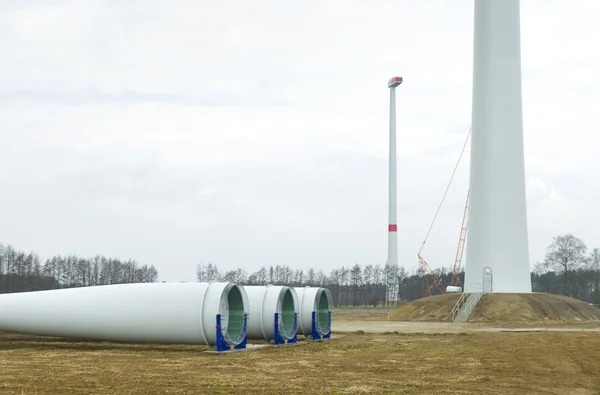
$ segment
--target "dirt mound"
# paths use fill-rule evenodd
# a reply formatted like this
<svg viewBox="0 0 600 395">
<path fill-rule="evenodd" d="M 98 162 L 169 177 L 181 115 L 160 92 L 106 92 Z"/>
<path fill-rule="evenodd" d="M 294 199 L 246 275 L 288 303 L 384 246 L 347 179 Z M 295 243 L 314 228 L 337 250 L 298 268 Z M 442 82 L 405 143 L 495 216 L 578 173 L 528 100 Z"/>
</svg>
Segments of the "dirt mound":
<svg viewBox="0 0 600 395">
<path fill-rule="evenodd" d="M 600 310 L 582 301 L 564 296 L 544 293 L 516 294 L 491 293 L 483 295 L 468 321 L 475 323 L 529 323 L 600 321 Z M 417 300 L 407 304 L 390 315 L 391 319 L 401 321 L 420 321 L 451 322 L 451 311 L 461 295 L 455 293 L 429 297 Z"/>
<path fill-rule="evenodd" d="M 499 322 L 521 322 L 544 321 L 579 321 L 600 320 L 600 310 L 582 301 L 565 296 L 545 293 L 533 293 L 529 294 L 485 294 L 478 303 L 468 322 L 492 323 Z"/>
<path fill-rule="evenodd" d="M 452 321 L 451 310 L 458 300 L 461 294 L 457 293 L 448 293 L 448 294 L 432 296 L 416 300 L 405 305 L 391 314 L 389 319 L 400 321 L 423 321 L 446 322 Z"/>
</svg>

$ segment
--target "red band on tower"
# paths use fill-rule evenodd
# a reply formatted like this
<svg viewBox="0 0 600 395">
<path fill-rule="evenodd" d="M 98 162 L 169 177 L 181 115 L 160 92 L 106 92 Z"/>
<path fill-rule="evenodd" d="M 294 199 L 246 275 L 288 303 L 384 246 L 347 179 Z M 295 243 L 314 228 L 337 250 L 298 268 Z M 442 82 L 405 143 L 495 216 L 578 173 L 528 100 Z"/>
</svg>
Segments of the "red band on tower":
<svg viewBox="0 0 600 395">
<path fill-rule="evenodd" d="M 391 232 L 396 232 L 397 230 L 397 225 L 395 224 L 390 224 L 388 228 L 388 231 Z"/>
</svg>

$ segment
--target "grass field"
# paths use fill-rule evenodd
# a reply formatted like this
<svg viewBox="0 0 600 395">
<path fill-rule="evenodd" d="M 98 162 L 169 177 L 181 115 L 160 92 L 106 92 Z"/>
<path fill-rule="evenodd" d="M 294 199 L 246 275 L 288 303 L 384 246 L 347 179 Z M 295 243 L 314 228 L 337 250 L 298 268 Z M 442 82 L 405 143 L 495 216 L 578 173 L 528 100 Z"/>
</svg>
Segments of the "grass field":
<svg viewBox="0 0 600 395">
<path fill-rule="evenodd" d="M 342 334 L 342 338 L 293 346 L 268 347 L 260 350 L 216 355 L 203 352 L 210 349 L 206 346 L 129 344 L 101 342 L 89 342 L 0 333 L 0 394 L 338 394 L 570 394 L 577 395 L 598 394 L 600 386 L 600 333 L 493 333 L 467 331 L 463 333 L 365 333 L 357 331 Z M 343 308 L 334 310 L 334 320 L 341 322 L 340 327 L 356 328 L 361 326 L 361 321 L 370 328 L 379 329 L 378 321 L 393 322 L 394 309 L 390 308 L 392 321 L 388 320 L 388 308 Z M 581 322 L 578 327 L 597 327 L 599 323 Z M 462 324 L 478 329 L 484 324 Z"/>
<path fill-rule="evenodd" d="M 334 319 L 347 321 L 348 320 L 367 320 L 369 321 L 387 319 L 389 310 L 390 314 L 397 310 L 397 307 L 343 307 L 341 308 L 334 308 L 332 312 Z"/>
<path fill-rule="evenodd" d="M 208 347 L 177 345 L 140 345 L 74 341 L 9 334 L 0 334 L 0 394 L 285 394 L 558 394 L 597 394 L 600 387 L 600 360 L 597 356 L 600 349 L 600 333 L 481 333 L 426 335 L 422 334 L 360 334 L 354 333 L 337 340 L 293 346 L 282 346 L 225 355 L 201 353 Z"/>
</svg>

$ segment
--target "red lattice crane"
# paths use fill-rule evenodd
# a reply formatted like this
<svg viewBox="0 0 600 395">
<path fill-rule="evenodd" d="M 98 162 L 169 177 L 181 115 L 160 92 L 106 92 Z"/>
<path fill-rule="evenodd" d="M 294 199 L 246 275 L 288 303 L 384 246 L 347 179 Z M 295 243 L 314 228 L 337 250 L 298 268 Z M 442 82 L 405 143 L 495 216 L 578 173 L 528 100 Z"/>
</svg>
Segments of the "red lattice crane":
<svg viewBox="0 0 600 395">
<path fill-rule="evenodd" d="M 432 291 L 434 287 L 437 287 L 443 295 L 445 292 L 445 290 L 441 283 L 441 282 L 435 273 L 430 267 L 428 263 L 424 260 L 422 256 L 418 252 L 418 259 L 421 266 L 427 270 L 432 280 L 431 284 L 427 284 L 428 286 L 425 296 L 430 296 Z"/>
<path fill-rule="evenodd" d="M 465 205 L 463 219 L 460 233 L 458 246 L 452 273 L 452 279 L 449 286 L 457 286 L 463 255 L 467 232 L 468 222 L 468 211 L 469 195 L 468 191 Z"/>
<path fill-rule="evenodd" d="M 469 193 L 468 191 L 467 195 L 461 227 L 458 245 L 452 272 L 452 278 L 449 286 L 455 287 L 458 283 L 462 259 L 463 257 L 468 225 L 468 213 Z M 435 273 L 421 255 L 418 252 L 418 259 L 420 264 L 429 274 L 431 278 L 431 283 L 425 281 L 428 287 L 425 295 L 430 296 L 433 289 L 437 287 L 443 295 L 447 291 Z M 453 293 L 457 291 L 449 291 Z"/>
<path fill-rule="evenodd" d="M 433 288 L 437 287 L 443 295 L 447 292 L 460 292 L 460 288 L 456 287 L 460 270 L 466 239 L 468 220 L 468 212 L 469 193 L 468 191 L 465 205 L 458 246 L 452 273 L 452 279 L 449 286 L 452 286 L 453 289 L 445 289 L 442 285 L 438 277 L 421 255 L 421 253 L 429 236 L 443 203 L 466 148 L 472 129 L 470 129 L 459 157 L 437 210 L 427 233 L 419 251 L 418 256 L 419 263 L 430 275 L 432 281 L 430 285 L 425 276 L 425 280 L 428 287 L 426 292 L 426 296 L 430 296 Z"/>
</svg>

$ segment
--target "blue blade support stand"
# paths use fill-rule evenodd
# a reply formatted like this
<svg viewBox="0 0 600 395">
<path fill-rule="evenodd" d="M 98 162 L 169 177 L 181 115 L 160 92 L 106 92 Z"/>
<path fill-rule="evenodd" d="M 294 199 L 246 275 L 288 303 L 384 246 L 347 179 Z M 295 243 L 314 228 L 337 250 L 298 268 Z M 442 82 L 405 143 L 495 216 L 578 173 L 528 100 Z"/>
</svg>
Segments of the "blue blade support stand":
<svg viewBox="0 0 600 395">
<path fill-rule="evenodd" d="M 286 341 L 281 334 L 279 326 L 279 315 L 276 311 L 274 314 L 274 337 L 273 344 L 292 344 L 297 342 L 297 313 L 294 313 L 293 332 L 294 336 Z"/>
<path fill-rule="evenodd" d="M 312 339 L 314 340 L 325 339 L 329 339 L 331 336 L 331 318 L 332 314 L 330 310 L 328 313 L 328 327 L 327 325 L 328 330 L 326 334 L 320 335 L 316 327 L 316 313 L 314 310 L 312 313 Z"/>
<path fill-rule="evenodd" d="M 221 315 L 219 314 L 216 315 L 216 342 L 215 349 L 220 352 L 229 351 L 232 349 L 245 349 L 247 344 L 247 315 L 245 312 L 244 316 L 242 329 L 240 337 L 241 339 L 243 336 L 243 339 L 239 344 L 235 345 L 233 343 L 229 343 L 225 338 L 221 330 Z"/>
</svg>

